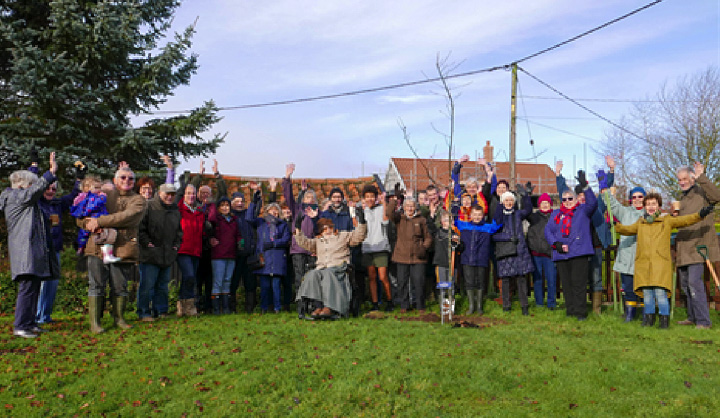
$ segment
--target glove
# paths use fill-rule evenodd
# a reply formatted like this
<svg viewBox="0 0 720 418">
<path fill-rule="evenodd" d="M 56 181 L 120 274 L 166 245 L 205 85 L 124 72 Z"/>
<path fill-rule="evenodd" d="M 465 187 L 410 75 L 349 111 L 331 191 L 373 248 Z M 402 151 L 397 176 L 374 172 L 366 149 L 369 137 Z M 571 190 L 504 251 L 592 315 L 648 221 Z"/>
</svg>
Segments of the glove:
<svg viewBox="0 0 720 418">
<path fill-rule="evenodd" d="M 303 218 L 304 220 L 304 215 L 301 213 L 296 217 L 294 225 L 296 229 L 301 229 Z"/>
<path fill-rule="evenodd" d="M 356 207 L 355 213 L 359 224 L 365 224 L 366 220 L 363 207 L 362 208 L 362 204 L 358 204 Z"/>
<path fill-rule="evenodd" d="M 39 163 L 39 156 L 36 148 L 33 146 L 30 151 L 30 154 L 31 164 L 35 164 Z"/>
<path fill-rule="evenodd" d="M 601 190 L 606 189 L 608 188 L 607 179 L 607 175 L 604 170 L 600 169 L 597 173 L 597 177 L 599 185 L 599 189 Z"/>
<path fill-rule="evenodd" d="M 579 170 L 576 179 L 578 181 L 578 185 L 582 187 L 584 190 L 588 183 L 586 177 L 585 171 L 583 170 Z"/>
<path fill-rule="evenodd" d="M 531 194 L 532 196 L 533 191 L 535 188 L 535 186 L 529 181 L 528 181 L 525 186 L 525 188 L 530 196 Z"/>
<path fill-rule="evenodd" d="M 705 218 L 706 217 L 714 211 L 714 206 L 705 206 L 707 207 L 703 207 L 698 213 L 701 218 Z"/>
<path fill-rule="evenodd" d="M 516 190 L 521 197 L 523 197 L 527 195 L 528 193 L 524 186 L 520 184 L 516 184 Z"/>
<path fill-rule="evenodd" d="M 263 243 L 263 251 L 266 251 L 271 249 L 274 248 L 274 243 L 271 241 L 267 241 Z"/>
<path fill-rule="evenodd" d="M 558 241 L 554 243 L 553 246 L 558 253 L 562 254 L 566 253 L 565 252 L 562 247 L 563 244 L 560 242 Z"/>
<path fill-rule="evenodd" d="M 74 164 L 75 178 L 79 180 L 83 180 L 87 174 L 88 168 L 84 163 L 78 160 Z"/>
</svg>

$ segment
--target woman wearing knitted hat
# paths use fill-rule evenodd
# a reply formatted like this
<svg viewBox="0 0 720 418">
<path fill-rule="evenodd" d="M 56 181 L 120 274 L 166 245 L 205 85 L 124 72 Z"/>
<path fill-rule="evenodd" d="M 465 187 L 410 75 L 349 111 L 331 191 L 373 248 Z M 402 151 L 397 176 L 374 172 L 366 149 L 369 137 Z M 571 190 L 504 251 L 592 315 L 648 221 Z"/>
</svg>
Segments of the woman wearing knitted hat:
<svg viewBox="0 0 720 418">
<path fill-rule="evenodd" d="M 503 225 L 502 229 L 492 237 L 496 244 L 497 272 L 502 281 L 502 288 L 503 310 L 507 312 L 511 310 L 510 288 L 510 280 L 514 278 L 517 282 L 517 287 L 523 315 L 529 315 L 528 308 L 527 284 L 525 275 L 535 270 L 523 232 L 522 221 L 533 211 L 530 196 L 532 185 L 528 183 L 530 191 L 518 183 L 517 190 L 523 200 L 521 209 L 517 209 L 515 203 L 515 195 L 508 190 L 501 195 L 501 202 L 496 208 L 494 217 L 495 223 Z M 514 251 L 504 251 L 504 247 L 514 247 Z"/>
<path fill-rule="evenodd" d="M 538 199 L 538 210 L 530 214 L 527 219 L 530 225 L 527 232 L 527 240 L 535 269 L 533 273 L 533 284 L 536 306 L 544 306 L 544 279 L 547 283 L 547 308 L 554 310 L 557 304 L 556 299 L 556 269 L 552 259 L 552 248 L 545 238 L 544 231 L 550 217 L 552 210 L 552 200 L 548 193 L 543 193 Z M 532 185 L 530 185 L 530 194 L 532 191 Z"/>
<path fill-rule="evenodd" d="M 546 240 L 553 248 L 553 259 L 556 263 L 557 272 L 562 282 L 567 316 L 574 316 L 579 320 L 585 320 L 587 316 L 586 291 L 590 264 L 590 258 L 594 253 L 591 231 L 591 217 L 597 207 L 597 199 L 588 185 L 584 171 L 580 170 L 577 178 L 585 196 L 586 203 L 580 205 L 574 192 L 568 189 L 562 192 L 562 205 L 560 209 L 553 211 L 544 231 Z"/>
</svg>

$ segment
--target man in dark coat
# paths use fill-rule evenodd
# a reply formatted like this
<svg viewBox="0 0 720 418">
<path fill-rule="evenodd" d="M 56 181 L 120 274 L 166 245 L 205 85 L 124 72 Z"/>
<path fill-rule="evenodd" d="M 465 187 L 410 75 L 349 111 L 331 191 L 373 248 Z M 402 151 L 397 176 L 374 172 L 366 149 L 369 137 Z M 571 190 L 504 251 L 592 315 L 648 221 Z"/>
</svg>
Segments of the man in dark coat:
<svg viewBox="0 0 720 418">
<path fill-rule="evenodd" d="M 8 241 L 12 278 L 18 282 L 18 289 L 14 327 L 14 335 L 23 338 L 34 338 L 44 330 L 37 326 L 35 314 L 42 280 L 59 279 L 60 273 L 58 260 L 54 255 L 54 251 L 49 223 L 38 203 L 47 187 L 56 181 L 57 164 L 54 151 L 50 155 L 50 169 L 40 178 L 28 171 L 23 170 L 12 173 L 10 177 L 11 187 L 0 194 L 0 208 L 5 214 L 8 232 Z"/>
<path fill-rule="evenodd" d="M 175 262 L 182 240 L 181 215 L 175 202 L 176 189 L 174 185 L 166 183 L 160 186 L 158 195 L 148 202 L 148 206 L 144 216 L 139 226 L 139 269 L 140 277 L 137 294 L 137 311 L 139 319 L 146 322 L 152 322 L 157 315 L 161 317 L 167 314 L 168 308 L 168 287 L 172 266 Z"/>
</svg>

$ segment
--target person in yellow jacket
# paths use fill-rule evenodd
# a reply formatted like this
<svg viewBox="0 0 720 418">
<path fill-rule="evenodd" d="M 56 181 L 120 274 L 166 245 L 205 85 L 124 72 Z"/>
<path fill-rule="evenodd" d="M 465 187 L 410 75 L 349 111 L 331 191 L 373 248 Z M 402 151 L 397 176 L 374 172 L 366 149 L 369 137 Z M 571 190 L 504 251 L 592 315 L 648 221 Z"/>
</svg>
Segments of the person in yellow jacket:
<svg viewBox="0 0 720 418">
<path fill-rule="evenodd" d="M 643 326 L 653 326 L 655 322 L 656 302 L 659 308 L 660 320 L 660 328 L 668 328 L 670 308 L 667 295 L 672 286 L 673 263 L 671 256 L 671 233 L 674 228 L 680 228 L 689 226 L 701 221 L 705 217 L 712 212 L 713 207 L 704 207 L 699 212 L 688 215 L 675 217 L 661 214 L 662 198 L 658 193 L 649 193 L 643 199 L 644 213 L 634 224 L 629 225 L 615 224 L 616 231 L 622 235 L 637 235 L 637 248 L 635 259 L 634 292 L 644 298 L 644 305 Z"/>
</svg>

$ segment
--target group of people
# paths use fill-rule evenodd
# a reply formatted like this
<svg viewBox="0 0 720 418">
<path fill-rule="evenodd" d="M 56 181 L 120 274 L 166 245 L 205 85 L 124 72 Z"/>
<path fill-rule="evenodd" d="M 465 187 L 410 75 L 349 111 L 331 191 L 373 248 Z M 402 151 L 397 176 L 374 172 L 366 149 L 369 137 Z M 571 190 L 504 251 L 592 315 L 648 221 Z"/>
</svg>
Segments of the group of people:
<svg viewBox="0 0 720 418">
<path fill-rule="evenodd" d="M 478 160 L 486 172 L 484 181 L 469 177 L 462 186 L 459 175 L 469 156 L 460 157 L 452 170 L 452 186 L 447 189 L 431 185 L 417 194 L 396 187 L 387 193 L 371 183 L 362 188 L 359 202 L 348 202 L 341 188 L 333 188 L 325 201 L 319 202 L 316 192 L 303 181 L 296 197 L 293 185 L 294 164 L 288 164 L 281 185 L 284 203 L 278 203 L 276 179 L 269 179 L 269 196 L 264 196 L 258 183 L 248 183 L 252 194 L 248 200 L 240 189 L 230 194 L 215 162 L 213 168 L 215 190 L 201 183 L 205 164 L 194 178 L 186 171 L 177 180 L 171 160 L 166 155 L 167 177 L 159 187 L 148 177 L 136 179 L 131 167 L 122 162 L 109 183 L 87 173 L 87 167 L 78 161 L 75 167 L 76 182 L 71 192 L 58 198 L 55 155 L 50 153 L 50 169 L 40 177 L 36 154 L 29 170 L 17 171 L 10 176 L 11 187 L 0 193 L 0 207 L 6 216 L 12 275 L 19 285 L 13 334 L 30 339 L 45 331 L 40 325 L 50 321 L 60 273 L 58 256 L 63 247 L 62 216 L 66 211 L 76 218 L 78 229 L 77 250 L 87 258 L 90 331 L 102 333 L 101 320 L 108 286 L 114 324 L 123 329 L 132 327 L 125 320 L 129 279 L 138 271 L 137 316 L 141 322 L 151 322 L 169 313 L 169 284 L 174 264 L 180 270 L 177 316 L 195 316 L 202 311 L 213 314 L 236 313 L 239 287 L 243 286 L 244 310 L 252 314 L 259 303 L 261 313 L 286 311 L 294 301 L 302 317 L 315 319 L 347 316 L 352 301 L 363 300 L 366 277 L 372 310 L 393 310 L 425 312 L 429 283 L 452 281 L 456 276 L 467 294 L 468 314 L 483 314 L 491 267 L 499 278 L 504 312 L 512 310 L 511 287 L 516 287 L 522 315 L 529 315 L 527 276 L 531 274 L 535 305 L 557 308 L 558 277 L 562 286 L 567 314 L 583 321 L 588 316 L 587 295 L 590 289 L 593 312 L 601 314 L 602 250 L 612 244 L 614 230 L 621 234 L 613 269 L 621 274 L 627 322 L 635 318 L 639 302 L 644 300 L 643 325 L 652 327 L 659 307 L 661 329 L 669 326 L 668 294 L 672 287 L 671 232 L 677 227 L 675 262 L 688 303 L 688 318 L 678 324 L 709 328 L 711 324 L 703 279 L 704 260 L 696 248 L 705 245 L 710 261 L 720 261 L 720 252 L 712 215 L 713 206 L 720 200 L 720 189 L 707 178 L 700 163 L 676 171 L 682 196 L 671 214 L 661 213 L 662 197 L 636 186 L 629 193 L 627 206 L 613 196 L 614 159 L 606 157 L 609 172 L 598 171 L 599 195 L 592 190 L 583 171 L 578 172 L 576 187 L 570 190 L 562 174 L 562 162 L 556 165 L 557 190 L 561 200 L 556 210 L 549 194 L 541 194 L 534 209 L 532 182 L 512 188 L 506 180 L 498 180 L 491 164 Z"/>
</svg>

